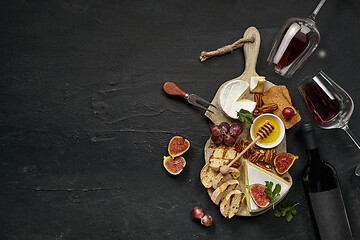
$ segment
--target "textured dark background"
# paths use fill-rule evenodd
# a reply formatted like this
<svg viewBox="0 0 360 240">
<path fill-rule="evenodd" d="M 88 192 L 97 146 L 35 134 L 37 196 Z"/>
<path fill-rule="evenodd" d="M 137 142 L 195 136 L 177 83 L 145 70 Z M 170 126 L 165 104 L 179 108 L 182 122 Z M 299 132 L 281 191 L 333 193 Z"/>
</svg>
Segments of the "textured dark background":
<svg viewBox="0 0 360 240">
<path fill-rule="evenodd" d="M 88 0 L 46 1 L 7 0 L 0 2 L 0 239 L 246 239 L 313 239 L 314 237 L 301 180 L 302 171 L 307 163 L 304 146 L 299 135 L 299 124 L 287 132 L 288 151 L 300 156 L 290 171 L 295 183 L 285 199 L 299 202 L 298 213 L 291 223 L 274 217 L 272 211 L 254 218 L 236 217 L 228 221 L 221 216 L 218 207 L 213 204 L 199 181 L 199 172 L 204 164 L 203 147 L 209 136 L 208 121 L 202 111 L 180 100 L 166 96 L 162 90 L 164 81 L 174 81 L 186 90 L 211 100 L 219 86 L 224 82 L 240 75 L 244 68 L 243 49 L 237 50 L 232 53 L 200 63 L 198 58 L 201 50 L 212 50 L 238 40 L 249 26 L 259 28 L 262 40 L 258 61 L 257 72 L 276 84 L 284 84 L 288 87 L 295 106 L 302 114 L 304 121 L 310 120 L 296 87 L 300 80 L 321 68 L 334 79 L 353 97 L 356 107 L 350 122 L 351 129 L 360 139 L 360 111 L 359 81 L 360 45 L 360 6 L 357 0 L 328 0 L 317 17 L 317 24 L 322 37 L 319 47 L 304 67 L 291 79 L 284 79 L 273 73 L 265 62 L 273 41 L 283 22 L 289 17 L 309 15 L 318 2 L 314 0 L 244 1 L 185 0 L 163 1 L 92 1 Z M 318 130 L 321 153 L 337 168 L 349 218 L 355 237 L 360 239 L 360 178 L 355 177 L 354 168 L 360 162 L 359 151 L 343 130 Z M 187 166 L 180 175 L 173 177 L 162 167 L 162 157 L 167 154 L 167 144 L 173 135 L 182 135 L 191 141 L 191 148 L 185 155 Z M 213 216 L 215 225 L 206 229 L 191 217 L 190 210 L 197 205 L 202 205 L 207 213 Z"/>
</svg>

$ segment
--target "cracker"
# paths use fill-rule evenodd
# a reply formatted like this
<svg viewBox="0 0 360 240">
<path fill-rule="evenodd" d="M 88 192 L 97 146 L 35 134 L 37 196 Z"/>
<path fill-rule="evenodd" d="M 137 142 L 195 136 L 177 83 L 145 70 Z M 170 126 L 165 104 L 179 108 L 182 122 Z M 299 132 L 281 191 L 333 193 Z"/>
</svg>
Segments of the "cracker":
<svg viewBox="0 0 360 240">
<path fill-rule="evenodd" d="M 288 89 L 283 85 L 278 85 L 280 86 L 275 86 L 271 87 L 268 91 L 263 94 L 263 100 L 264 104 L 274 103 L 278 104 L 278 109 L 276 109 L 273 113 L 279 117 L 282 121 L 283 122 L 286 129 L 288 129 L 292 127 L 301 120 L 301 117 L 299 113 L 292 105 L 292 103 L 290 95 Z M 282 110 L 286 107 L 290 107 L 294 110 L 295 114 L 291 119 L 287 120 L 283 117 L 282 112 Z"/>
</svg>

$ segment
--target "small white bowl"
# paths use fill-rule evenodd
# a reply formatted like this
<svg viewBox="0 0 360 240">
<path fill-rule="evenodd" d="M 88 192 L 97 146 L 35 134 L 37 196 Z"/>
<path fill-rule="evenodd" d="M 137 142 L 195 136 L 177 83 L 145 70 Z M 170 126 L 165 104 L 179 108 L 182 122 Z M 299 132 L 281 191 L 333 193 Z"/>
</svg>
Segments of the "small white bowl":
<svg viewBox="0 0 360 240">
<path fill-rule="evenodd" d="M 280 134 L 276 141 L 275 141 L 271 143 L 262 143 L 256 142 L 256 145 L 263 148 L 273 148 L 280 144 L 282 141 L 285 135 L 285 129 L 284 125 L 282 121 L 279 117 L 275 115 L 270 113 L 265 113 L 267 114 L 263 114 L 254 119 L 252 126 L 251 124 L 250 133 L 251 139 L 253 140 L 257 137 L 253 135 L 253 127 L 254 125 L 257 121 L 265 116 L 269 116 L 275 119 L 278 123 L 280 127 Z"/>
</svg>

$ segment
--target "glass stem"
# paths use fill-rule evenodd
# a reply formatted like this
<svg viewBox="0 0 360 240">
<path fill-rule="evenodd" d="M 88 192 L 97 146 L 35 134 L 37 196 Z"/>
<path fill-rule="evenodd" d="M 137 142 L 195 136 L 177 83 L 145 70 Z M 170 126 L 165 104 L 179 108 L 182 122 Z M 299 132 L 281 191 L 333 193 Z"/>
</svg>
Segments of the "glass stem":
<svg viewBox="0 0 360 240">
<path fill-rule="evenodd" d="M 359 141 L 358 141 L 353 133 L 352 133 L 347 124 L 343 127 L 342 128 L 349 136 L 358 148 L 360 149 L 360 145 Z M 356 167 L 355 172 L 355 174 L 356 176 L 360 176 L 360 164 Z"/>
<path fill-rule="evenodd" d="M 311 20 L 315 21 L 315 19 L 318 13 L 325 2 L 327 0 L 321 0 L 317 6 L 309 17 Z"/>
<path fill-rule="evenodd" d="M 351 131 L 348 126 L 348 124 L 347 124 L 343 127 L 342 128 L 349 136 L 358 148 L 360 149 L 360 143 L 356 138 L 355 136 Z"/>
</svg>

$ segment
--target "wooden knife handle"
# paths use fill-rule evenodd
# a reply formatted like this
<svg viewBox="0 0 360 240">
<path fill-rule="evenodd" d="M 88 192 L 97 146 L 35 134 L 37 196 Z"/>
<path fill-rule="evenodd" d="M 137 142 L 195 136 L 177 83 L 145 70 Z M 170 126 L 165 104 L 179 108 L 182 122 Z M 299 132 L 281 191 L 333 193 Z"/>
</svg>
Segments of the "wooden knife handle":
<svg viewBox="0 0 360 240">
<path fill-rule="evenodd" d="M 179 87 L 175 83 L 171 82 L 165 82 L 163 86 L 163 89 L 167 94 L 182 97 L 180 98 L 185 98 L 185 96 L 186 92 Z"/>
</svg>

